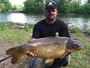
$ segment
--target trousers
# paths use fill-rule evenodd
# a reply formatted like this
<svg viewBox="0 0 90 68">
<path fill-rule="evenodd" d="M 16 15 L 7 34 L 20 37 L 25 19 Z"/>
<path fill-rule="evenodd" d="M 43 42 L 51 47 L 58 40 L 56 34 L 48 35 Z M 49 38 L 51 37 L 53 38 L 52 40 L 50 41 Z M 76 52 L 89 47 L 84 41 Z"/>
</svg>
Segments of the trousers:
<svg viewBox="0 0 90 68">
<path fill-rule="evenodd" d="M 57 68 L 66 67 L 70 61 L 70 56 L 66 56 L 62 59 L 60 58 L 54 59 L 54 61 L 51 66 L 50 68 Z"/>
<path fill-rule="evenodd" d="M 57 68 L 66 67 L 70 61 L 70 56 L 65 56 L 65 57 L 61 59 L 62 58 L 58 58 L 54 59 L 54 61 L 49 64 L 45 64 L 45 60 L 47 59 L 38 58 L 36 57 L 32 58 L 31 62 L 30 60 L 29 68 Z"/>
</svg>

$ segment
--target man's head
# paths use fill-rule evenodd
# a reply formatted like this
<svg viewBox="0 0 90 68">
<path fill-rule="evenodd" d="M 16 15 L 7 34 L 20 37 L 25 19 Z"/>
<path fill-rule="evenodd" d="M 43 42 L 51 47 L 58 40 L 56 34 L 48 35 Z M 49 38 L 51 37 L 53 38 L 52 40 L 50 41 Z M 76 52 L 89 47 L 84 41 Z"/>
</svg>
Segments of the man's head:
<svg viewBox="0 0 90 68">
<path fill-rule="evenodd" d="M 46 8 L 44 9 L 48 9 L 51 8 L 56 9 L 56 2 L 52 1 L 50 1 L 46 4 Z"/>
<path fill-rule="evenodd" d="M 58 13 L 56 6 L 56 2 L 52 1 L 49 1 L 46 5 L 45 11 L 45 15 L 47 20 L 51 21 L 55 20 Z"/>
</svg>

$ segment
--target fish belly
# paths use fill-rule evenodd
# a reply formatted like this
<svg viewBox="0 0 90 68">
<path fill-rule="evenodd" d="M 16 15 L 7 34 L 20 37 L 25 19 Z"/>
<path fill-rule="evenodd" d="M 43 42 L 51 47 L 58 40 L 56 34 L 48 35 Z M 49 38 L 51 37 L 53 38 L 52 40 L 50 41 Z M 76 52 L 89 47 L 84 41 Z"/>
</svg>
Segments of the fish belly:
<svg viewBox="0 0 90 68">
<path fill-rule="evenodd" d="M 53 45 L 48 45 L 44 46 L 38 46 L 34 48 L 33 53 L 35 53 L 38 57 L 43 58 L 62 58 L 65 52 L 65 47 L 64 46 L 62 47 L 63 46 Z"/>
</svg>

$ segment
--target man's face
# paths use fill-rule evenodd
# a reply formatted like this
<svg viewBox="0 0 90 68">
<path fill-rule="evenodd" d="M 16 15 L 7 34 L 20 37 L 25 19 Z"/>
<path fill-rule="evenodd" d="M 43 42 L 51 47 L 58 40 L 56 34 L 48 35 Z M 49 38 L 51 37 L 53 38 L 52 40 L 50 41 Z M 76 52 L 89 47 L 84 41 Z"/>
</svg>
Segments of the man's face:
<svg viewBox="0 0 90 68">
<path fill-rule="evenodd" d="M 57 13 L 58 15 L 57 9 L 49 8 L 50 9 L 46 9 L 45 13 L 46 19 L 50 20 L 51 21 L 55 19 L 56 19 Z"/>
</svg>

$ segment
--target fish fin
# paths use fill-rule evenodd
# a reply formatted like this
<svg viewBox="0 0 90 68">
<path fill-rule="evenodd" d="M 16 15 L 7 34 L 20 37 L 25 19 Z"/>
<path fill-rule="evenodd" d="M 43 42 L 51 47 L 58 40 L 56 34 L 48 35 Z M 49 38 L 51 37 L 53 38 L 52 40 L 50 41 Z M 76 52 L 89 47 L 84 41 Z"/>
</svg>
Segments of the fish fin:
<svg viewBox="0 0 90 68">
<path fill-rule="evenodd" d="M 56 32 L 56 37 L 59 37 L 59 32 Z"/>
<path fill-rule="evenodd" d="M 47 64 L 48 63 L 52 61 L 53 61 L 54 58 L 49 58 L 51 59 L 46 59 L 45 63 Z"/>
<path fill-rule="evenodd" d="M 19 48 L 17 47 L 13 48 L 11 48 L 6 51 L 7 56 L 8 55 L 11 55 L 15 53 L 17 51 L 18 51 Z"/>
<path fill-rule="evenodd" d="M 61 59 L 65 57 L 67 55 L 68 51 L 66 51 L 61 58 Z"/>
<path fill-rule="evenodd" d="M 62 58 L 64 58 L 66 56 L 70 55 L 69 51 L 70 53 L 71 51 L 72 50 L 67 50 L 64 54 Z"/>
<path fill-rule="evenodd" d="M 24 55 L 26 54 L 19 53 L 15 53 L 12 58 L 11 61 L 12 64 L 14 64 Z"/>
<path fill-rule="evenodd" d="M 71 55 L 72 54 L 72 50 L 69 50 L 69 48 L 65 54 L 67 57 L 67 55 Z"/>
</svg>

